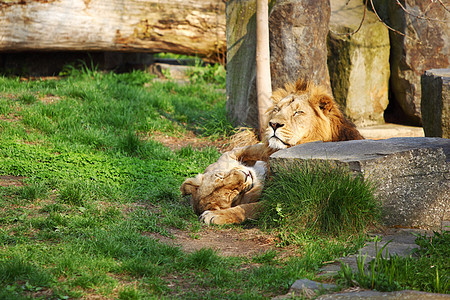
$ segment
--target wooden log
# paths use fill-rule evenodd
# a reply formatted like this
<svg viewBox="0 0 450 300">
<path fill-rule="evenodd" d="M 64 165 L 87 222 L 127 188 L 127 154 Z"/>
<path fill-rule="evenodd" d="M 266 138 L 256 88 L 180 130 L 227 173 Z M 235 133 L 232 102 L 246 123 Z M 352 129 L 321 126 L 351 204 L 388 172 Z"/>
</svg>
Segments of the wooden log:
<svg viewBox="0 0 450 300">
<path fill-rule="evenodd" d="M 62 50 L 81 51 L 123 51 L 155 53 L 162 52 L 196 55 L 212 59 L 219 57 L 223 57 L 226 51 L 225 23 L 225 2 L 221 0 L 174 0 L 168 1 L 152 0 L 0 0 L 0 51 L 24 51 L 31 50 L 58 51 Z"/>
</svg>

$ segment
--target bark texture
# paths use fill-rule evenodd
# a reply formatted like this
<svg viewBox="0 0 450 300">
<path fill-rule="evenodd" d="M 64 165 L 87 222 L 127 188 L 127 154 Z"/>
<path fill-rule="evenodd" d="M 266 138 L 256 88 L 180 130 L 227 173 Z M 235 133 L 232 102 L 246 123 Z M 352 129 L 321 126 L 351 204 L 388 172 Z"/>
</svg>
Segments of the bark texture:
<svg viewBox="0 0 450 300">
<path fill-rule="evenodd" d="M 225 27 L 225 4 L 223 0 L 174 0 L 170 1 L 150 0 L 63 0 L 53 1 L 25 0 L 9 1 L 2 0 L 0 4 L 0 25 L 2 29 L 0 41 L 0 51 L 16 51 L 37 50 L 56 51 L 61 50 L 100 51 L 130 51 L 155 53 L 162 52 L 168 52 L 184 54 L 195 54 L 212 59 L 223 56 L 226 48 Z"/>
</svg>

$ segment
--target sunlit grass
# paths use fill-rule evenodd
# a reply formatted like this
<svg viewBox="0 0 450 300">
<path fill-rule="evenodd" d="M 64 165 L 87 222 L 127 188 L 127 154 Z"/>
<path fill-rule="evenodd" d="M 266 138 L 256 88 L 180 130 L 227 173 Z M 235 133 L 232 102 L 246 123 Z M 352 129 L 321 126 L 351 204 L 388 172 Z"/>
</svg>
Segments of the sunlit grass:
<svg viewBox="0 0 450 300">
<path fill-rule="evenodd" d="M 154 236 L 173 237 L 173 229 L 201 234 L 204 227 L 198 221 L 187 200 L 180 197 L 179 187 L 184 179 L 200 173 L 221 155 L 214 147 L 171 149 L 151 137 L 154 132 L 180 137 L 189 132 L 212 139 L 224 138 L 234 130 L 226 117 L 224 86 L 224 70 L 217 66 L 204 70 L 198 65 L 194 67 L 190 84 L 182 85 L 171 82 L 154 82 L 149 74 L 137 71 L 121 74 L 99 72 L 95 67 L 85 65 L 80 68 L 67 67 L 62 78 L 55 80 L 22 80 L 12 77 L 0 77 L 0 176 L 14 176 L 12 185 L 0 186 L 0 299 L 64 299 L 75 298 L 142 299 L 148 298 L 219 299 L 264 299 L 285 293 L 293 282 L 302 277 L 313 278 L 324 262 L 357 250 L 365 239 L 356 234 L 345 240 L 332 236 L 308 234 L 296 240 L 296 249 L 291 249 L 292 257 L 283 256 L 281 248 L 257 254 L 253 256 L 224 257 L 208 247 L 189 253 L 184 252 L 179 246 L 159 242 Z M 283 206 L 281 213 L 289 212 Z"/>
<path fill-rule="evenodd" d="M 370 225 L 376 225 L 380 212 L 381 204 L 374 195 L 375 185 L 371 182 L 360 177 L 355 177 L 346 169 L 325 162 L 321 163 L 307 162 L 305 163 L 295 163 L 288 166 L 272 166 L 272 176 L 266 183 L 262 198 L 264 205 L 259 222 L 264 228 L 272 228 L 277 231 L 284 243 L 295 243 L 305 237 L 320 236 L 344 237 L 362 233 L 368 230 Z"/>
</svg>

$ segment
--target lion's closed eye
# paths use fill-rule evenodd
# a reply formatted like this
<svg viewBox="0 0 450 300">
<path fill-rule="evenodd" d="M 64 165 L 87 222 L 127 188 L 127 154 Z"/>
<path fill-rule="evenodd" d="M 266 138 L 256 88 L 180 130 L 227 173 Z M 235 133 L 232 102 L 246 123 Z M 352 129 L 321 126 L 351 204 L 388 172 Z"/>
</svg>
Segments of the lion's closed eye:
<svg viewBox="0 0 450 300">
<path fill-rule="evenodd" d="M 305 114 L 306 113 L 302 110 L 298 110 L 294 112 L 294 116 L 297 116 Z"/>
</svg>

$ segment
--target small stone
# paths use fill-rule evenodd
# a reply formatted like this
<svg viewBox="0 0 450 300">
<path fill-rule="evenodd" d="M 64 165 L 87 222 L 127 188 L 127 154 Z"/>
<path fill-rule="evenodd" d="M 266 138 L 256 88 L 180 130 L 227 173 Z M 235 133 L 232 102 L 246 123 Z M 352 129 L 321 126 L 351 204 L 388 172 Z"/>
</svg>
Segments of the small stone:
<svg viewBox="0 0 450 300">
<path fill-rule="evenodd" d="M 302 279 L 295 281 L 291 287 L 291 290 L 295 290 L 300 291 L 304 289 L 318 290 L 323 289 L 327 289 L 327 290 L 336 288 L 336 285 L 323 283 L 318 282 L 307 279 Z"/>
<path fill-rule="evenodd" d="M 327 290 L 331 290 L 337 288 L 337 286 L 333 284 L 322 283 L 314 281 L 304 278 L 305 279 L 300 279 L 294 282 L 286 295 L 282 295 L 272 299 L 291 299 L 292 297 L 302 295 L 307 298 L 311 298 L 315 296 L 317 291 L 319 291 L 323 289 Z"/>
<path fill-rule="evenodd" d="M 365 291 L 347 292 L 343 292 L 332 294 L 322 295 L 317 298 L 317 300 L 330 300 L 334 299 L 338 300 L 365 300 L 363 299 L 372 300 L 418 300 L 416 299 L 425 300 L 446 300 L 450 299 L 450 295 L 431 293 L 416 291 L 408 290 L 392 292 L 381 292 L 369 290 L 363 290 Z"/>
</svg>

